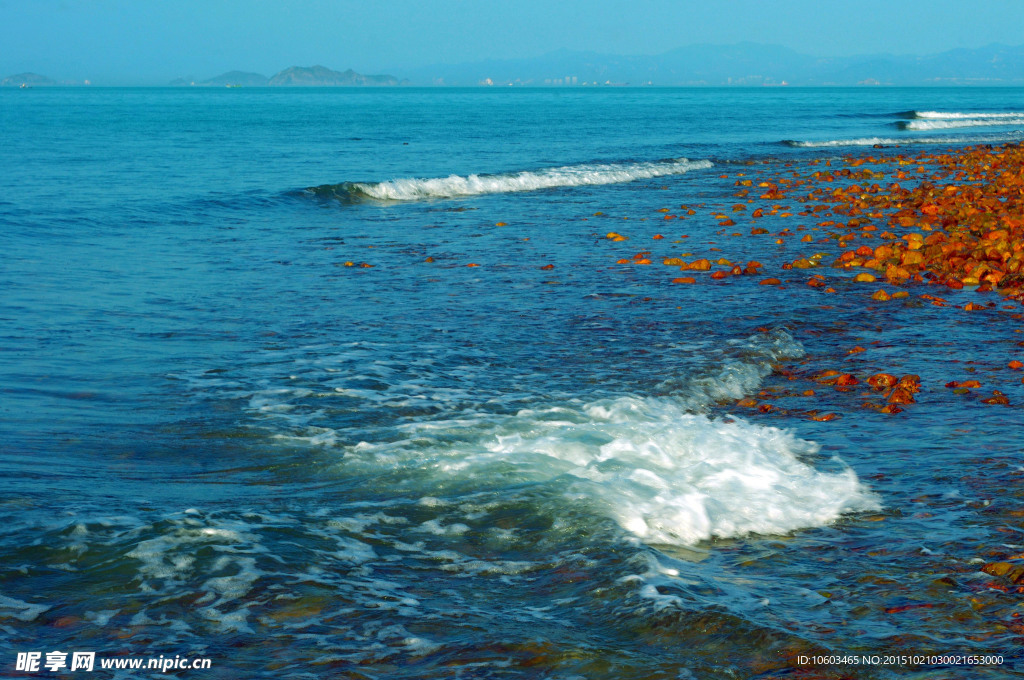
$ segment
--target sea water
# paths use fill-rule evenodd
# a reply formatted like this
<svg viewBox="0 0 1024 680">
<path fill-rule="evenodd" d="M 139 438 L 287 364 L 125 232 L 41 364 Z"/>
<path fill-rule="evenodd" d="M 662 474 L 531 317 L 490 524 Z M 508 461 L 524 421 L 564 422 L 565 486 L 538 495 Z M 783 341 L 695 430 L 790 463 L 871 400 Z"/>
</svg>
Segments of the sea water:
<svg viewBox="0 0 1024 680">
<path fill-rule="evenodd" d="M 927 417 L 895 419 L 871 412 L 830 422 L 739 408 L 736 400 L 786 386 L 785 367 L 836 367 L 854 345 L 870 342 L 892 370 L 939 382 L 956 361 L 999 362 L 1019 338 L 1003 319 L 966 325 L 932 307 L 875 310 L 838 298 L 825 305 L 810 287 L 767 296 L 754 279 L 725 288 L 672 286 L 662 270 L 617 265 L 623 251 L 606 234 L 625 233 L 634 251 L 720 250 L 725 257 L 779 264 L 761 242 L 728 238 L 707 213 L 670 224 L 659 211 L 732 206 L 735 175 L 898 145 L 907 153 L 1024 140 L 1024 91 L 1013 89 L 54 89 L 0 90 L 0 478 L 0 664 L 9 673 L 19 652 L 92 651 L 103 657 L 209 657 L 203 677 L 504 678 L 743 678 L 790 667 L 798 654 L 1003 654 L 1005 666 L 920 669 L 921 677 L 1001 677 L 1022 662 L 1018 636 L 974 605 L 985 548 L 1024 541 L 986 511 L 1011 500 L 1022 469 L 1013 426 L 1021 412 L 936 404 Z M 849 669 L 855 677 L 903 677 L 906 667 Z M 821 394 L 824 408 L 843 409 L 839 395 Z"/>
</svg>

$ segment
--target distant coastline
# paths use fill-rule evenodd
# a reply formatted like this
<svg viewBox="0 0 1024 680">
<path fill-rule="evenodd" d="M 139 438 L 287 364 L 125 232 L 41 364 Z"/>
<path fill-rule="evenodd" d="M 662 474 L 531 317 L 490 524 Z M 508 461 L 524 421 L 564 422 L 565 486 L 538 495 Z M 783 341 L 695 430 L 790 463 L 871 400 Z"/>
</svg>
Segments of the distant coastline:
<svg viewBox="0 0 1024 680">
<path fill-rule="evenodd" d="M 0 80 L 0 87 L 25 87 L 48 86 L 53 86 L 62 84 L 55 81 L 46 76 L 40 75 L 35 73 L 27 72 L 9 76 Z"/>
<path fill-rule="evenodd" d="M 685 87 L 847 87 L 1024 86 L 1024 45 L 1011 46 L 995 44 L 975 49 L 956 49 L 926 56 L 881 54 L 844 57 L 816 57 L 779 46 L 746 42 L 729 45 L 690 45 L 660 54 L 628 56 L 561 50 L 535 57 L 518 59 L 496 59 L 456 64 L 424 64 L 401 69 L 401 76 L 387 74 L 365 75 L 351 69 L 336 71 L 321 65 L 305 67 L 291 66 L 271 76 L 237 69 L 211 78 L 179 77 L 162 86 L 197 87 L 388 87 L 412 85 L 442 87 L 591 87 L 628 86 Z M 19 87 L 89 85 L 89 81 L 57 80 L 28 71 L 1 79 L 0 86 Z"/>
<path fill-rule="evenodd" d="M 358 87 L 362 86 L 377 87 L 390 87 L 411 84 L 408 80 L 385 74 L 377 75 L 363 75 L 351 69 L 341 72 L 317 65 L 310 67 L 292 66 L 268 77 L 258 73 L 235 70 L 204 80 L 187 77 L 176 78 L 166 85 L 177 87 Z M 57 81 L 47 76 L 29 72 L 25 72 L 0 79 L 0 87 L 18 87 L 87 86 L 93 84 L 89 81 Z"/>
<path fill-rule="evenodd" d="M 170 82 L 170 86 L 229 87 L 345 87 L 360 86 L 387 87 L 411 84 L 406 80 L 401 80 L 391 75 L 366 75 L 358 73 L 351 69 L 341 72 L 318 65 L 310 67 L 292 66 L 269 77 L 254 72 L 230 71 L 209 79 L 199 81 L 189 78 L 178 78 Z"/>
</svg>

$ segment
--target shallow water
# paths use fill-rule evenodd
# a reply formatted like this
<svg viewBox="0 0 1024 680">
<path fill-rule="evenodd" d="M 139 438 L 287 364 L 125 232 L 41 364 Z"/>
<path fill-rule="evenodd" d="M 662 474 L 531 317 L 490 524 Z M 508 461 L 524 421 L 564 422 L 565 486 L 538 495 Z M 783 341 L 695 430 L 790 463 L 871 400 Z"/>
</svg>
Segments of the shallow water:
<svg viewBox="0 0 1024 680">
<path fill-rule="evenodd" d="M 744 276 L 713 285 L 674 286 L 660 257 L 756 259 L 774 276 L 795 247 L 749 237 L 747 220 L 723 230 L 713 212 L 731 213 L 737 179 L 815 170 L 808 162 L 847 153 L 896 154 L 1018 139 L 1024 91 L 1012 89 L 756 90 L 40 90 L 0 92 L 0 224 L 6 247 L 0 268 L 2 543 L 0 594 L 3 670 L 13 672 L 16 652 L 93 650 L 109 656 L 210 656 L 212 677 L 715 678 L 779 677 L 800 671 L 799 655 L 1003 654 L 1001 666 L 904 665 L 816 668 L 821 677 L 1003 677 L 1021 670 L 1018 595 L 999 591 L 979 569 L 989 552 L 1024 545 L 1015 515 L 1021 475 L 1019 406 L 991 408 L 941 385 L 973 376 L 1024 404 L 1024 388 L 1004 368 L 1020 351 L 1020 306 L 970 315 L 919 300 L 878 306 L 838 272 L 834 297 L 796 282 L 777 290 Z M 858 407 L 872 395 L 820 386 L 808 378 L 826 368 L 921 375 L 919 403 L 894 417 Z M 763 413 L 736 404 L 753 396 L 781 408 Z M 704 206 L 686 220 L 664 220 L 681 206 Z M 616 263 L 652 251 L 650 267 Z M 806 417 L 807 409 L 843 416 L 823 423 Z M 967 125 L 916 130 L 909 122 Z M 963 304 L 979 294 L 949 293 Z"/>
</svg>

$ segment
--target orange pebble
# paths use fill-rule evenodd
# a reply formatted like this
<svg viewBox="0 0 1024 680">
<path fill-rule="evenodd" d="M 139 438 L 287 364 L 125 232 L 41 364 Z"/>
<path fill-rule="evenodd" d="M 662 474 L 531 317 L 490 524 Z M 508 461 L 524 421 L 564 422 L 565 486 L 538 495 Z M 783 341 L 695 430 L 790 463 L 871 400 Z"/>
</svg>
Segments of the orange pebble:
<svg viewBox="0 0 1024 680">
<path fill-rule="evenodd" d="M 867 383 L 872 387 L 879 389 L 889 388 L 897 384 L 898 380 L 894 375 L 885 373 L 881 373 L 870 376 L 867 380 Z"/>
<path fill-rule="evenodd" d="M 902 404 L 915 403 L 915 400 L 911 391 L 897 385 L 889 394 L 887 398 L 888 403 L 893 404 Z"/>
</svg>

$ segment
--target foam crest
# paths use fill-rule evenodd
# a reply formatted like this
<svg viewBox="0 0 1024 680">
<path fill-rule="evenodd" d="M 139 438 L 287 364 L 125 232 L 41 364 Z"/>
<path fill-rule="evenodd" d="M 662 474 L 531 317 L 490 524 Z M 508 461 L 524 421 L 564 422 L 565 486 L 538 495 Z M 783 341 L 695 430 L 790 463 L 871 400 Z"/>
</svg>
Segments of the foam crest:
<svg viewBox="0 0 1024 680">
<path fill-rule="evenodd" d="M 522 192 L 553 188 L 611 184 L 685 173 L 713 167 L 710 161 L 691 161 L 685 157 L 665 161 L 621 164 L 584 164 L 510 173 L 457 175 L 440 178 L 401 178 L 375 183 L 352 182 L 316 187 L 310 191 L 319 195 L 397 201 L 412 201 L 433 198 L 453 198 L 498 193 Z"/>
<path fill-rule="evenodd" d="M 482 493 L 512 498 L 521 487 L 538 490 L 546 511 L 581 523 L 603 516 L 644 542 L 685 544 L 716 537 L 780 533 L 830 523 L 845 512 L 877 508 L 877 501 L 842 461 L 817 459 L 817 446 L 780 429 L 710 418 L 705 414 L 710 408 L 757 392 L 776 361 L 803 356 L 804 349 L 785 329 L 727 341 L 684 343 L 670 347 L 682 359 L 647 396 L 620 393 L 531 401 L 523 397 L 512 403 L 476 398 L 358 430 L 331 430 L 329 417 L 318 421 L 329 427 L 309 427 L 308 417 L 324 410 L 323 401 L 335 399 L 337 393 L 299 387 L 304 397 L 266 385 L 250 400 L 250 407 L 279 431 L 283 427 L 290 441 L 337 449 L 333 474 L 352 479 L 373 478 L 405 499 L 421 499 L 425 507 Z M 440 515 L 422 517 L 408 527 L 413 543 L 460 537 L 474 530 L 471 518 L 447 510 Z M 415 380 L 426 399 L 446 388 L 424 375 Z M 188 571 L 192 565 L 169 562 L 163 557 L 151 565 L 152 570 Z M 373 552 L 349 554 L 351 564 L 367 564 Z M 297 406 L 284 416 L 266 407 L 288 402 Z M 362 520 L 348 518 L 345 527 L 362 532 Z M 408 376 L 392 375 L 390 384 L 401 385 Z M 354 375 L 371 375 L 364 364 Z M 307 385 L 319 379 L 309 373 Z M 323 379 L 338 380 L 333 372 Z"/>
<path fill-rule="evenodd" d="M 923 137 L 868 137 L 832 140 L 810 140 L 806 141 L 788 140 L 781 142 L 788 146 L 800 148 L 824 148 L 858 146 L 885 146 L 919 144 L 952 144 L 1001 143 L 1019 140 L 1024 134 L 1018 131 L 1008 133 L 984 135 L 954 135 Z"/>
<path fill-rule="evenodd" d="M 1024 114 L 1014 117 L 953 118 L 947 119 L 933 119 L 904 121 L 899 124 L 904 130 L 931 130 L 952 129 L 974 127 L 1017 125 L 1024 125 Z"/>
<path fill-rule="evenodd" d="M 817 445 L 784 430 L 686 412 L 684 402 L 677 398 L 623 396 L 577 405 L 521 411 L 499 423 L 478 424 L 477 434 L 468 422 L 445 424 L 448 434 L 465 427 L 457 441 L 425 449 L 414 446 L 422 431 L 407 440 L 363 447 L 360 453 L 392 472 L 397 465 L 408 470 L 399 486 L 409 493 L 431 493 L 442 487 L 448 493 L 462 494 L 509 486 L 540 485 L 561 500 L 549 510 L 564 514 L 596 514 L 614 520 L 623 530 L 648 543 L 688 545 L 714 537 L 735 537 L 751 534 L 779 534 L 829 524 L 845 513 L 879 509 L 877 498 L 859 482 L 855 472 L 837 458 L 820 459 Z M 457 536 L 467 531 L 465 525 L 452 520 L 423 523 L 417 532 Z M 351 452 L 344 465 L 352 465 Z"/>
<path fill-rule="evenodd" d="M 1024 112 L 949 112 L 927 111 L 914 111 L 910 117 L 920 119 L 981 119 L 986 118 L 991 119 L 1024 118 Z"/>
<path fill-rule="evenodd" d="M 492 452 L 511 459 L 541 455 L 551 458 L 553 469 L 563 470 L 567 499 L 592 503 L 626 530 L 646 542 L 685 545 L 714 537 L 734 537 L 752 533 L 777 534 L 828 524 L 847 512 L 878 509 L 878 501 L 858 480 L 854 472 L 836 459 L 830 462 L 836 470 L 820 471 L 804 460 L 816 454 L 818 446 L 777 428 L 756 426 L 742 421 L 726 422 L 684 412 L 671 398 L 625 397 L 588 403 L 570 423 L 533 424 L 534 436 L 499 436 L 489 447 Z"/>
</svg>

